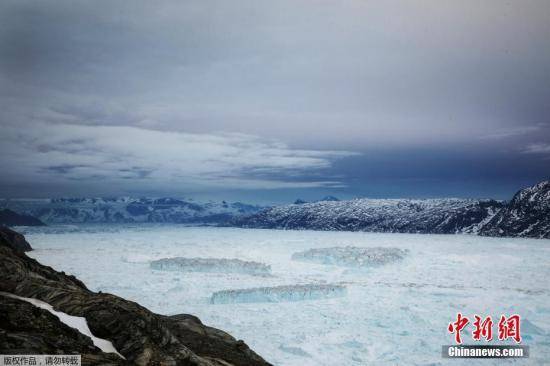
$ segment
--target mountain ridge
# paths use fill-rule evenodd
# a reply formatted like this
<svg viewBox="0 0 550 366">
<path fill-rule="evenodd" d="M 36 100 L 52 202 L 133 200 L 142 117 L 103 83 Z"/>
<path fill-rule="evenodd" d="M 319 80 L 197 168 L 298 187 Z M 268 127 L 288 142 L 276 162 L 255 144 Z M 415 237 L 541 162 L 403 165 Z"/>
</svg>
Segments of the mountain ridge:
<svg viewBox="0 0 550 366">
<path fill-rule="evenodd" d="M 358 199 L 343 201 L 325 201 L 287 205 L 268 208 L 254 214 L 235 218 L 230 225 L 247 228 L 257 228 L 307 230 L 324 230 L 441 234 L 469 233 L 490 236 L 506 236 L 544 238 L 550 238 L 550 181 L 545 181 L 518 191 L 511 201 L 459 199 Z"/>
<path fill-rule="evenodd" d="M 109 198 L 64 198 L 33 200 L 0 200 L 0 207 L 9 208 L 22 214 L 34 216 L 48 224 L 87 223 L 163 223 L 200 224 L 249 228 L 292 229 L 412 233 L 451 234 L 466 233 L 490 236 L 511 236 L 541 238 L 550 238 L 550 181 L 544 181 L 529 187 L 519 190 L 509 202 L 487 199 L 436 198 L 428 199 L 379 199 L 359 198 L 351 200 L 339 200 L 331 195 L 320 201 L 308 202 L 299 199 L 293 204 L 268 207 L 236 202 L 198 202 L 193 200 L 166 197 L 152 198 L 113 197 Z"/>
<path fill-rule="evenodd" d="M 490 236 L 516 236 L 542 238 L 550 238 L 550 181 L 543 181 L 537 184 L 518 191 L 507 205 L 501 210 L 484 226 L 480 232 L 481 235 Z"/>
<path fill-rule="evenodd" d="M 167 197 L 155 198 L 142 197 L 136 198 L 126 197 L 67 198 L 0 200 L 0 208 L 10 209 L 21 214 L 32 216 L 48 224 L 106 223 L 139 223 L 143 222 L 158 223 L 166 222 L 171 223 L 194 223 L 215 224 L 227 221 L 239 215 L 255 213 L 265 207 L 237 202 L 205 202 Z"/>
<path fill-rule="evenodd" d="M 479 224 L 488 220 L 501 208 L 504 203 L 494 200 L 432 199 L 419 200 L 409 199 L 355 199 L 346 201 L 327 201 L 272 207 L 252 215 L 237 218 L 231 223 L 236 226 L 252 228 L 292 229 L 387 232 L 410 233 L 476 233 L 479 229 Z"/>
</svg>

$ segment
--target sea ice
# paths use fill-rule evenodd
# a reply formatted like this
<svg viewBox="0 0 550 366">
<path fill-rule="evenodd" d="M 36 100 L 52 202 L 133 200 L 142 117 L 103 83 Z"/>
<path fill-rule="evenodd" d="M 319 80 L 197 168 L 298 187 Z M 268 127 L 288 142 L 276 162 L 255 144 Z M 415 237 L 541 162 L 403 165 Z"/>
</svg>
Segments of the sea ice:
<svg viewBox="0 0 550 366">
<path fill-rule="evenodd" d="M 344 285 L 322 284 L 308 284 L 304 285 L 289 285 L 270 287 L 263 287 L 244 289 L 238 289 L 218 291 L 212 294 L 211 303 L 216 304 L 239 303 L 274 302 L 282 302 L 325 299 L 330 298 L 341 297 L 346 295 L 346 289 Z"/>
<path fill-rule="evenodd" d="M 463 235 L 431 235 L 295 230 L 259 230 L 150 224 L 128 225 L 87 225 L 65 230 L 55 226 L 27 228 L 27 239 L 35 250 L 26 254 L 44 264 L 78 277 L 93 291 L 109 292 L 137 302 L 156 313 L 168 315 L 186 313 L 196 315 L 206 324 L 223 330 L 244 341 L 255 351 L 272 364 L 277 366 L 374 365 L 418 365 L 467 366 L 472 360 L 449 360 L 441 358 L 441 345 L 455 342 L 447 327 L 459 311 L 472 320 L 462 336 L 470 342 L 474 314 L 497 317 L 513 314 L 521 315 L 522 336 L 532 351 L 526 365 L 546 364 L 550 358 L 550 290 L 548 285 L 550 245 L 549 239 L 497 238 Z M 368 272 L 332 265 L 308 265 L 291 259 L 292 254 L 316 248 L 343 247 L 347 245 L 362 247 L 396 247 L 410 251 L 398 266 L 382 265 Z M 268 302 L 209 305 L 213 292 L 230 289 L 247 289 L 307 283 L 324 284 L 346 284 L 346 295 L 340 298 L 308 301 Z M 213 275 L 202 272 L 185 272 L 150 270 L 149 262 L 154 259 L 179 257 L 203 258 L 206 254 L 215 258 L 237 258 L 271 265 L 272 276 L 225 273 Z M 503 359 L 486 359 L 483 366 L 501 366 Z"/>
<path fill-rule="evenodd" d="M 365 267 L 381 265 L 397 261 L 403 259 L 408 252 L 407 250 L 391 247 L 357 247 L 347 246 L 345 247 L 315 248 L 293 254 L 292 259 L 298 261 L 304 261 L 322 264 L 343 266 L 350 267 Z"/>
<path fill-rule="evenodd" d="M 237 259 L 215 258 L 194 258 L 176 257 L 174 258 L 164 258 L 150 262 L 150 267 L 159 270 L 172 271 L 195 272 L 233 273 L 240 273 L 258 275 L 267 275 L 271 273 L 271 266 L 262 263 L 250 261 L 245 261 Z"/>
</svg>

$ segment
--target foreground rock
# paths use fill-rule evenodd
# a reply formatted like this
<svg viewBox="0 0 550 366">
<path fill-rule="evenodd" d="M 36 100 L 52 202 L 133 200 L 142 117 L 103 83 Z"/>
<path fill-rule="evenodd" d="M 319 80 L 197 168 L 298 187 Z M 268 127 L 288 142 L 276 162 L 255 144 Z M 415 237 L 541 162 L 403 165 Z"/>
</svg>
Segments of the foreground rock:
<svg viewBox="0 0 550 366">
<path fill-rule="evenodd" d="M 81 354 L 83 364 L 96 365 L 123 365 L 127 363 L 117 355 L 103 352 L 98 348 L 94 346 L 90 338 L 81 334 L 76 330 L 60 322 L 58 318 L 46 311 L 38 308 L 26 302 L 0 295 L 0 353 L 5 354 Z"/>
<path fill-rule="evenodd" d="M 0 244 L 0 291 L 11 293 L 18 296 L 38 299 L 51 305 L 57 310 L 72 315 L 86 318 L 91 332 L 96 336 L 110 341 L 114 346 L 128 361 L 118 360 L 112 362 L 146 365 L 269 365 L 243 342 L 220 330 L 203 325 L 198 318 L 188 315 L 165 316 L 153 313 L 138 304 L 110 294 L 92 292 L 78 279 L 43 265 L 19 251 L 14 250 L 15 245 L 2 240 Z M 25 306 L 11 306 L 12 301 L 2 296 L 1 301 L 6 312 L 2 312 L 6 318 L 13 319 L 24 316 Z M 0 339 L 0 353 L 31 353 L 36 349 L 23 342 L 16 352 L 6 337 Z M 41 323 L 32 317 L 27 321 L 34 324 L 34 328 L 17 327 L 16 323 L 10 322 L 11 328 L 7 329 L 2 321 L 0 327 L 2 334 L 26 333 L 32 329 L 40 329 Z M 59 343 L 57 349 L 66 353 L 77 352 L 75 347 L 88 347 L 75 338 L 78 344 Z M 60 322 L 50 322 L 52 333 L 60 327 Z M 44 332 L 44 342 L 56 342 L 48 336 L 48 332 Z M 0 227 L 0 232 L 7 230 Z"/>
<path fill-rule="evenodd" d="M 43 222 L 35 217 L 29 215 L 19 214 L 11 210 L 7 209 L 2 209 L 0 212 L 0 225 L 11 226 L 46 226 Z"/>
<path fill-rule="evenodd" d="M 4 227 L 0 227 L 0 246 L 6 246 L 17 252 L 22 252 L 31 251 L 32 249 L 31 245 L 25 240 L 24 236 L 10 229 Z"/>
<path fill-rule="evenodd" d="M 530 187 L 519 191 L 505 208 L 501 210 L 498 214 L 483 227 L 480 233 L 487 236 L 512 236 L 542 238 L 550 238 L 550 181 L 545 181 Z"/>
</svg>

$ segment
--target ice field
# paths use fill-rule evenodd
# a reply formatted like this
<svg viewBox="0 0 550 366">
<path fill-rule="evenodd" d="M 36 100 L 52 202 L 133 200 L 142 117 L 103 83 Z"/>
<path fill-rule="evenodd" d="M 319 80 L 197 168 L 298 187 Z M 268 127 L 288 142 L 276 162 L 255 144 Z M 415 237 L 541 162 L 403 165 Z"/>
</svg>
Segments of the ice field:
<svg viewBox="0 0 550 366">
<path fill-rule="evenodd" d="M 77 276 L 92 290 L 113 293 L 138 302 L 153 311 L 165 314 L 190 313 L 198 316 L 205 324 L 222 329 L 241 339 L 268 361 L 276 365 L 355 365 L 376 364 L 459 365 L 472 364 L 466 360 L 441 358 L 441 345 L 453 344 L 453 336 L 447 332 L 447 325 L 461 312 L 472 319 L 475 314 L 496 318 L 516 313 L 521 315 L 523 344 L 530 346 L 531 358 L 514 360 L 482 360 L 481 364 L 543 364 L 550 361 L 550 240 L 490 238 L 467 235 L 425 235 L 263 230 L 139 224 L 119 226 L 55 226 L 23 230 L 34 250 L 28 254 L 44 264 Z M 151 261 L 177 257 L 184 258 L 174 265 L 151 267 Z M 464 343 L 473 344 L 470 327 L 463 332 Z"/>
</svg>

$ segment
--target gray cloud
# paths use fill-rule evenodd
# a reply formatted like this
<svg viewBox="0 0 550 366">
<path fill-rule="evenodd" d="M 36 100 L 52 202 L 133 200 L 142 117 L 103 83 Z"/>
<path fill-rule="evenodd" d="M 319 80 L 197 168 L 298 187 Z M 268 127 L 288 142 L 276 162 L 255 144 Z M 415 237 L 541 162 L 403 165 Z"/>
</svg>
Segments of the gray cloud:
<svg viewBox="0 0 550 366">
<path fill-rule="evenodd" d="M 140 186 L 170 183 L 182 187 L 198 186 L 232 188 L 282 188 L 336 186 L 342 184 L 336 181 L 284 180 L 285 176 L 301 176 L 301 172 L 327 169 L 335 159 L 356 155 L 352 152 L 293 149 L 278 141 L 268 141 L 251 135 L 235 134 L 195 134 L 178 132 L 158 131 L 126 126 L 99 126 L 35 123 L 26 132 L 13 125 L 5 128 L 0 139 L 0 150 L 6 161 L 6 167 L 14 176 L 27 182 L 45 179 L 52 181 L 83 180 L 94 182 L 100 186 L 126 183 L 120 180 L 134 179 L 134 184 Z"/>
<path fill-rule="evenodd" d="M 532 154 L 546 154 L 550 153 L 550 143 L 534 143 L 528 145 L 523 152 L 525 153 Z"/>
<path fill-rule="evenodd" d="M 550 87 L 550 4 L 546 1 L 401 1 L 249 0 L 234 2 L 215 0 L 167 1 L 47 1 L 5 0 L 0 5 L 0 125 L 18 143 L 2 147 L 2 162 L 15 168 L 4 180 L 11 182 L 38 179 L 135 179 L 170 190 L 173 181 L 190 186 L 216 186 L 219 180 L 233 186 L 260 188 L 345 185 L 346 172 L 332 172 L 335 159 L 346 158 L 351 150 L 367 154 L 385 154 L 387 150 L 456 149 L 458 154 L 467 149 L 486 154 L 496 151 L 532 152 L 549 144 Z"/>
</svg>

